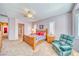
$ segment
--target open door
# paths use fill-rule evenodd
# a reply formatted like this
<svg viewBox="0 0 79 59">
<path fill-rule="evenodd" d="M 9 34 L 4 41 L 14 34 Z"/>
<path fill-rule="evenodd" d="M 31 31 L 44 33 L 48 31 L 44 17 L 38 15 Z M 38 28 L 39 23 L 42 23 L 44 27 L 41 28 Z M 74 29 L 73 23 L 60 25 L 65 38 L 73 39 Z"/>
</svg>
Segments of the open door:
<svg viewBox="0 0 79 59">
<path fill-rule="evenodd" d="M 2 44 L 2 35 L 1 26 L 1 22 L 0 25 L 0 50 L 1 52 Z"/>
<path fill-rule="evenodd" d="M 1 52 L 2 44 L 2 34 L 0 30 L 0 50 Z"/>
<path fill-rule="evenodd" d="M 18 37 L 21 42 L 23 41 L 24 31 L 24 24 L 18 24 Z"/>
</svg>

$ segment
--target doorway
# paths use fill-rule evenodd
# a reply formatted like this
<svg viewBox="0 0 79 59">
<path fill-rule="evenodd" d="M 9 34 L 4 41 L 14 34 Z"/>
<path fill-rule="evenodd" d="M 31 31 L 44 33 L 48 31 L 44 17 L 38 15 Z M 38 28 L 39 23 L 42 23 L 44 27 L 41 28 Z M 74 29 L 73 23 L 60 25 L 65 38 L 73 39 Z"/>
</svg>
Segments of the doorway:
<svg viewBox="0 0 79 59">
<path fill-rule="evenodd" d="M 6 22 L 0 22 L 0 29 L 2 33 L 1 32 L 2 38 L 3 40 L 8 39 L 8 23 Z"/>
<path fill-rule="evenodd" d="M 24 24 L 18 24 L 18 38 L 21 43 L 23 41 L 24 31 Z"/>
<path fill-rule="evenodd" d="M 2 35 L 1 26 L 1 22 L 0 25 L 0 50 L 1 52 L 2 44 Z"/>
</svg>

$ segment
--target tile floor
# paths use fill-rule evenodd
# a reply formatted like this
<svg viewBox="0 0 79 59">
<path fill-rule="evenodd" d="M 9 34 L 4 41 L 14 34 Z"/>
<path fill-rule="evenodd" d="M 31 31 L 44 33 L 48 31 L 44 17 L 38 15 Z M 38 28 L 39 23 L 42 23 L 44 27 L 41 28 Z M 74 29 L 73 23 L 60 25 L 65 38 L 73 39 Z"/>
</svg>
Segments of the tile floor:
<svg viewBox="0 0 79 59">
<path fill-rule="evenodd" d="M 3 47 L 1 52 L 0 53 L 1 56 L 57 56 L 57 54 L 54 50 L 51 44 L 50 44 L 45 41 L 39 45 L 37 46 L 35 50 L 32 50 L 32 49 L 29 45 L 24 42 L 15 41 L 5 40 L 3 43 Z M 73 49 L 72 55 L 74 55 L 79 56 L 79 54 L 75 51 Z"/>
</svg>

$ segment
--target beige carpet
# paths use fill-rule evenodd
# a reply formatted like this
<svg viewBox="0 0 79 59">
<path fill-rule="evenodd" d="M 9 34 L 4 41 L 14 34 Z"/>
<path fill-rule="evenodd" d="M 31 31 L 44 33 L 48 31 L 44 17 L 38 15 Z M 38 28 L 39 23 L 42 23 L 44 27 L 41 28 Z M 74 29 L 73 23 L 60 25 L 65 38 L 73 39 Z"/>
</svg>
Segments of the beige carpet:
<svg viewBox="0 0 79 59">
<path fill-rule="evenodd" d="M 32 50 L 32 49 L 29 45 L 24 42 L 15 41 L 5 40 L 3 43 L 3 47 L 1 52 L 0 53 L 1 56 L 57 56 L 57 54 L 54 50 L 51 44 L 50 44 L 45 41 L 44 42 L 37 46 L 35 50 Z M 74 50 L 73 49 L 72 56 L 74 55 L 75 56 L 79 56 L 79 54 Z"/>
</svg>

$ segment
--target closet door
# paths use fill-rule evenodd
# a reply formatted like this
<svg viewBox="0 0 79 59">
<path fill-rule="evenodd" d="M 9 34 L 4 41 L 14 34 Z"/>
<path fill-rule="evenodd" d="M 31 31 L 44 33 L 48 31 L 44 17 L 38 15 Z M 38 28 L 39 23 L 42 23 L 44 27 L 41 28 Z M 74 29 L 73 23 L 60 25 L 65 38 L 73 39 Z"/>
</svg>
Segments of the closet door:
<svg viewBox="0 0 79 59">
<path fill-rule="evenodd" d="M 18 37 L 21 42 L 23 41 L 24 31 L 24 24 L 18 24 Z"/>
</svg>

